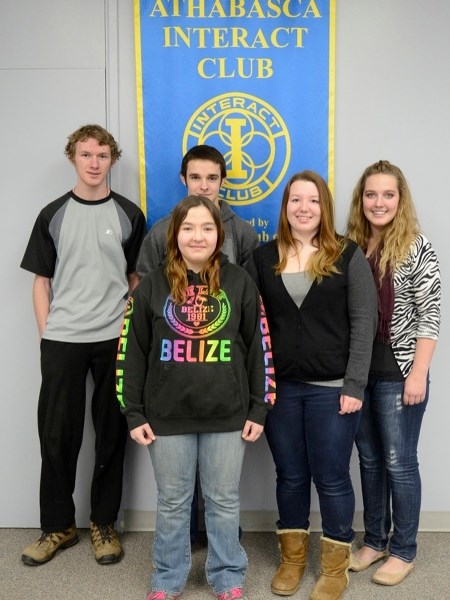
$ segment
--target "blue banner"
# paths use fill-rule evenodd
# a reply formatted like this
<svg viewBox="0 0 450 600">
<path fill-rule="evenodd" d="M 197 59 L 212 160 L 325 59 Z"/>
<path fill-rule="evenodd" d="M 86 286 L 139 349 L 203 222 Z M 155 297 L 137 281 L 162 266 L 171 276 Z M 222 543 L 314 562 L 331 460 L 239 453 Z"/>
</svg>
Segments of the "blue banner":
<svg viewBox="0 0 450 600">
<path fill-rule="evenodd" d="M 189 148 L 198 144 L 214 145 L 224 156 L 227 164 L 227 178 L 221 191 L 221 198 L 230 203 L 234 211 L 253 225 L 262 241 L 270 240 L 276 232 L 282 192 L 286 182 L 293 173 L 305 169 L 317 170 L 334 187 L 334 62 L 335 0 L 135 0 L 136 65 L 140 155 L 141 204 L 147 215 L 149 226 L 166 214 L 187 193 L 179 178 L 181 159 Z"/>
</svg>

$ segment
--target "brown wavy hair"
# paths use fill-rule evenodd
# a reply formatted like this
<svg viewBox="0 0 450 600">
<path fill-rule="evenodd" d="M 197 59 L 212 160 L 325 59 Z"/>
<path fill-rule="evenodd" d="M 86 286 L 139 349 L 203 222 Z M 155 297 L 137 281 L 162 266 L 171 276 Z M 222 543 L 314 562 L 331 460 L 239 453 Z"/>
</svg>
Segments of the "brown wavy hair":
<svg viewBox="0 0 450 600">
<path fill-rule="evenodd" d="M 296 245 L 287 216 L 287 206 L 292 184 L 297 181 L 305 181 L 313 183 L 317 188 L 319 195 L 319 200 L 321 211 L 321 218 L 318 232 L 311 242 L 319 249 L 311 258 L 308 264 L 308 271 L 312 279 L 320 282 L 323 277 L 339 272 L 336 264 L 346 244 L 345 239 L 336 233 L 334 218 L 334 203 L 332 195 L 325 180 L 318 174 L 312 171 L 305 170 L 293 175 L 288 182 L 283 193 L 276 240 L 279 256 L 279 261 L 275 266 L 275 274 L 280 274 L 286 266 L 289 250 L 296 249 Z"/>
<path fill-rule="evenodd" d="M 371 232 L 370 224 L 364 214 L 363 205 L 363 197 L 367 178 L 376 174 L 392 175 L 396 179 L 399 192 L 399 201 L 397 213 L 392 221 L 382 231 L 378 247 L 382 250 L 379 264 L 380 278 L 383 278 L 388 267 L 393 270 L 404 261 L 415 237 L 420 230 L 410 190 L 405 177 L 400 168 L 385 160 L 380 160 L 366 168 L 359 179 L 353 192 L 347 226 L 347 235 L 366 251 Z"/>
<path fill-rule="evenodd" d="M 186 290 L 188 285 L 187 268 L 178 246 L 178 234 L 182 224 L 191 208 L 203 206 L 210 212 L 217 229 L 217 242 L 215 250 L 204 267 L 199 274 L 201 281 L 209 287 L 210 293 L 218 294 L 220 286 L 220 267 L 221 259 L 220 252 L 225 236 L 219 209 L 206 197 L 194 195 L 190 195 L 181 200 L 174 208 L 167 233 L 167 258 L 165 272 L 169 282 L 171 295 L 176 304 L 183 304 L 186 299 Z"/>
<path fill-rule="evenodd" d="M 99 125 L 95 124 L 88 124 L 81 127 L 68 136 L 68 142 L 65 147 L 65 154 L 72 162 L 75 156 L 76 145 L 79 141 L 84 142 L 91 138 L 95 139 L 100 146 L 109 146 L 111 154 L 112 164 L 114 164 L 120 157 L 122 152 L 114 138 L 108 131 Z"/>
</svg>

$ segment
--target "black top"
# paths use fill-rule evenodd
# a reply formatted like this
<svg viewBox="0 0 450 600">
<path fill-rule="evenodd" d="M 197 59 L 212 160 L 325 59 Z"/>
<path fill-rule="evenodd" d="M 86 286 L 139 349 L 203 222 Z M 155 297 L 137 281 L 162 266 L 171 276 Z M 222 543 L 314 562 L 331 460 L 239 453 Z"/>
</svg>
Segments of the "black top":
<svg viewBox="0 0 450 600">
<path fill-rule="evenodd" d="M 323 278 L 321 283 L 313 282 L 310 289 L 300 307 L 296 305 L 283 284 L 282 277 L 275 274 L 274 267 L 278 261 L 278 250 L 274 240 L 255 250 L 248 267 L 260 290 L 267 313 L 272 340 L 274 364 L 277 379 L 293 381 L 329 381 L 344 378 L 342 393 L 362 400 L 368 374 L 373 341 L 377 322 L 377 304 L 375 287 L 370 267 L 360 248 L 350 240 L 341 255 L 337 266 L 340 272 Z"/>
</svg>

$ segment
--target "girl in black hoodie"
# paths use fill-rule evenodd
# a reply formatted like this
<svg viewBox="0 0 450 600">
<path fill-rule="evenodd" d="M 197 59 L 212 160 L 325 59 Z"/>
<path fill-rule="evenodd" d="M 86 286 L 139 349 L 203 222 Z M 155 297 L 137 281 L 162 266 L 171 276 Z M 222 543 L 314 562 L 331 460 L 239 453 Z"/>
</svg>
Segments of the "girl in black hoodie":
<svg viewBox="0 0 450 600">
<path fill-rule="evenodd" d="M 219 212 L 209 200 L 200 196 L 188 196 L 175 207 L 168 232 L 168 249 L 166 265 L 146 274 L 129 301 L 119 344 L 117 368 L 117 394 L 133 440 L 149 448 L 158 490 L 157 517 L 153 555 L 154 569 L 151 591 L 147 600 L 176 598 L 183 590 L 191 565 L 189 522 L 197 465 L 205 501 L 205 518 L 208 540 L 206 571 L 207 580 L 219 600 L 241 598 L 247 558 L 239 540 L 239 481 L 246 442 L 256 441 L 261 436 L 267 410 L 275 401 L 275 384 L 271 359 L 271 343 L 264 311 L 256 285 L 242 268 L 232 264 L 220 251 L 224 235 Z"/>
</svg>

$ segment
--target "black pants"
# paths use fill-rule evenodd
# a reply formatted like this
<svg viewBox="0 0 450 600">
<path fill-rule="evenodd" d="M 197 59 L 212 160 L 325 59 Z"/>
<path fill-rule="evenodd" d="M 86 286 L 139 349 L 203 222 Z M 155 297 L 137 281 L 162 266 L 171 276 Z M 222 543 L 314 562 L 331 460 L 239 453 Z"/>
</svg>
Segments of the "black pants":
<svg viewBox="0 0 450 600">
<path fill-rule="evenodd" d="M 94 387 L 92 399 L 92 418 L 95 431 L 95 460 L 91 488 L 91 520 L 100 525 L 116 521 L 120 505 L 122 489 L 123 463 L 127 433 L 126 421 L 121 413 L 115 394 L 115 367 L 118 339 L 92 343 L 71 343 L 50 341 L 43 339 L 41 343 L 41 364 L 42 380 L 38 409 L 38 424 L 42 459 L 40 492 L 41 528 L 47 532 L 64 530 L 75 522 L 75 508 L 73 500 L 78 455 L 82 444 L 86 399 L 86 378 L 90 369 L 93 377 Z"/>
</svg>

